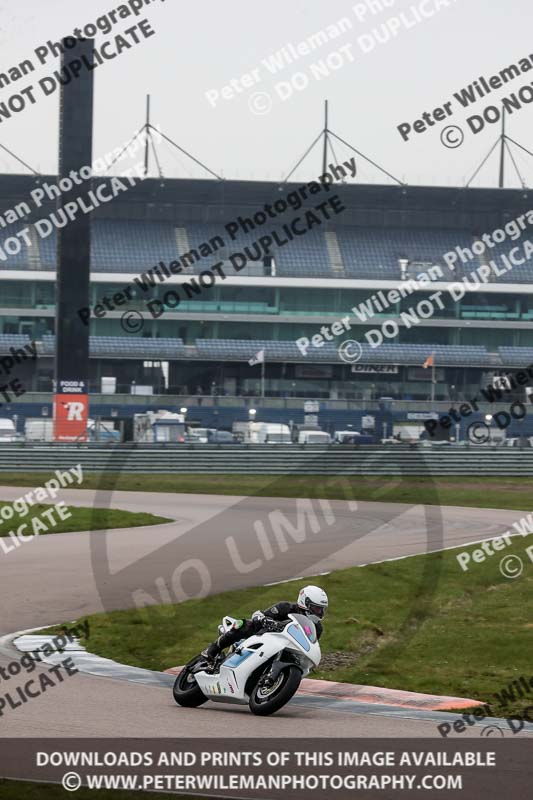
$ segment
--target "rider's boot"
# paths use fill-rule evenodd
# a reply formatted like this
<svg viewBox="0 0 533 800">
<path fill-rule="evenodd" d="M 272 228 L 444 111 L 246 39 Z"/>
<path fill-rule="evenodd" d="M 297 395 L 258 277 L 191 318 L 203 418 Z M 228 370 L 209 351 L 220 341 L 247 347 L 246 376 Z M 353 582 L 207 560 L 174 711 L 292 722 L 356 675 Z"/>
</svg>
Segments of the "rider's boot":
<svg viewBox="0 0 533 800">
<path fill-rule="evenodd" d="M 221 649 L 218 642 L 214 642 L 208 646 L 201 654 L 205 658 L 206 658 L 210 665 L 214 665 L 217 658 L 221 651 Z"/>
</svg>

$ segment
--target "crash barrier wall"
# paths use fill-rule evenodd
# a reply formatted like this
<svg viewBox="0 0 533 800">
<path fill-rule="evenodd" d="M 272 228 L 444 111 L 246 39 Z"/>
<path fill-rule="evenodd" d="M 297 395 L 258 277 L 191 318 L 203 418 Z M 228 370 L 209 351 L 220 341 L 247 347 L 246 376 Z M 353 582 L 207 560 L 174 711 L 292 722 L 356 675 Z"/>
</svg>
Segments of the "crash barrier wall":
<svg viewBox="0 0 533 800">
<path fill-rule="evenodd" d="M 73 464 L 81 464 L 85 472 L 164 473 L 270 474 L 373 475 L 404 475 L 533 476 L 533 448 L 512 448 L 483 446 L 447 447 L 440 448 L 397 446 L 332 446 L 218 445 L 107 445 L 33 444 L 0 444 L 0 472 L 29 472 L 67 469 Z"/>
</svg>

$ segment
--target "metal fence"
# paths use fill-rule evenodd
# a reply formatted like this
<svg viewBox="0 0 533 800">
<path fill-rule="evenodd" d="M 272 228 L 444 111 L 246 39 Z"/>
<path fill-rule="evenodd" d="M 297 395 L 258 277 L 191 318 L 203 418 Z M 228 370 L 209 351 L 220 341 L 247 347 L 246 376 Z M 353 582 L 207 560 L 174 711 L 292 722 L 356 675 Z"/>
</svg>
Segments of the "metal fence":
<svg viewBox="0 0 533 800">
<path fill-rule="evenodd" d="M 333 446 L 233 445 L 122 445 L 104 446 L 100 445 L 36 444 L 21 443 L 0 445 L 0 472 L 48 472 L 81 464 L 85 472 L 99 472 L 201 474 L 237 474 L 402 475 L 533 476 L 533 449 L 477 446 L 440 448 L 395 446 Z"/>
</svg>

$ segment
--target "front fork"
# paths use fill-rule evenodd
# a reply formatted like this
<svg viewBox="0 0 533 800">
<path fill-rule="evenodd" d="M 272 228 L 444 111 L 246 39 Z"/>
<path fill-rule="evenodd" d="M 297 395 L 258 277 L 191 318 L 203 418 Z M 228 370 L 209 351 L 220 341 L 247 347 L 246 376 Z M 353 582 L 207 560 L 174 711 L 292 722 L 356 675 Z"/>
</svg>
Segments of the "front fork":
<svg viewBox="0 0 533 800">
<path fill-rule="evenodd" d="M 280 672 L 288 666 L 297 666 L 291 661 L 283 661 L 280 653 L 272 663 L 270 669 L 259 681 L 259 685 L 269 688 L 274 685 L 279 676 Z"/>
</svg>

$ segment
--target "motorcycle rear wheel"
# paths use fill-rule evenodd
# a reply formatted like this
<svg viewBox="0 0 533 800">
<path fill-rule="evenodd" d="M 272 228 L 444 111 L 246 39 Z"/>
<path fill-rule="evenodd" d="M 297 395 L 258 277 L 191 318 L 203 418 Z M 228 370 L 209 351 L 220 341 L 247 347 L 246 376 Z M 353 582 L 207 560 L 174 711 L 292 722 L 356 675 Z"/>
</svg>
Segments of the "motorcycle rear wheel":
<svg viewBox="0 0 533 800">
<path fill-rule="evenodd" d="M 302 677 L 302 672 L 297 666 L 289 666 L 280 672 L 278 678 L 272 687 L 266 688 L 259 685 L 255 686 L 250 696 L 249 707 L 252 713 L 256 715 L 263 716 L 271 715 L 276 712 L 286 704 L 293 696 L 296 692 L 300 684 Z"/>
<path fill-rule="evenodd" d="M 173 696 L 176 703 L 181 706 L 192 708 L 197 707 L 208 701 L 207 698 L 198 686 L 189 667 L 185 667 L 177 676 L 173 688 Z"/>
</svg>

